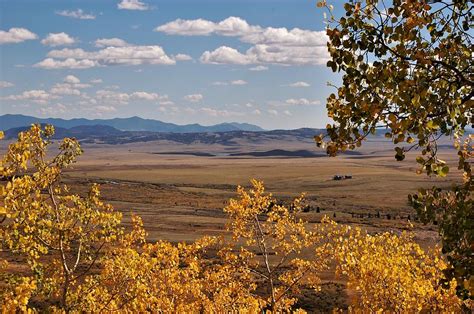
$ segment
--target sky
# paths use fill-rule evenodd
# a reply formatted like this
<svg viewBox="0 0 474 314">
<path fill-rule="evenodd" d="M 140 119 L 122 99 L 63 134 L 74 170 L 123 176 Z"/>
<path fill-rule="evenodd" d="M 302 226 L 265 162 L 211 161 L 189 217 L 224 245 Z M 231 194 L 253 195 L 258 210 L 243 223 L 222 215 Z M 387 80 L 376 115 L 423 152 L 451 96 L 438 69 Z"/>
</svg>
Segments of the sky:
<svg viewBox="0 0 474 314">
<path fill-rule="evenodd" d="M 150 0 L 10 0 L 0 0 L 0 114 L 14 113 L 43 117 L 78 118 L 108 118 L 137 116 L 180 124 L 197 123 L 208 125 L 225 122 L 243 122 L 255 124 L 267 129 L 311 127 L 324 127 L 328 121 L 324 100 L 333 90 L 327 83 L 338 83 L 341 79 L 325 66 L 328 58 L 323 10 L 316 7 L 316 0 L 281 0 L 277 1 L 183 0 L 154 1 Z"/>
</svg>

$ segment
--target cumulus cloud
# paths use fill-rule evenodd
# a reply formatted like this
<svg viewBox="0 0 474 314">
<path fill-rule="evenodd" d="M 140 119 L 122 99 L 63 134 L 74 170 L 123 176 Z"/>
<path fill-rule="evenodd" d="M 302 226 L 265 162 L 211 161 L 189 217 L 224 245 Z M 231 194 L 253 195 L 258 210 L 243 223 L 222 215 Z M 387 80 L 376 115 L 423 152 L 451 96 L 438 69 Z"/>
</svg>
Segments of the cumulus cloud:
<svg viewBox="0 0 474 314">
<path fill-rule="evenodd" d="M 204 107 L 199 109 L 199 112 L 214 117 L 227 117 L 240 116 L 245 115 L 241 112 L 237 112 L 225 110 L 221 110 L 207 107 Z"/>
<path fill-rule="evenodd" d="M 216 81 L 211 83 L 211 85 L 218 86 L 236 85 L 244 85 L 248 84 L 248 82 L 244 80 L 238 79 L 240 80 L 233 80 L 228 82 L 224 81 Z"/>
<path fill-rule="evenodd" d="M 219 81 L 214 81 L 216 82 L 212 82 L 211 85 L 218 86 L 225 86 L 229 84 L 227 82 Z"/>
<path fill-rule="evenodd" d="M 231 85 L 244 85 L 248 84 L 248 82 L 243 80 L 233 80 L 232 82 L 231 80 Z"/>
<path fill-rule="evenodd" d="M 149 6 L 145 3 L 141 1 L 137 0 L 121 0 L 117 5 L 118 9 L 125 10 L 138 10 L 142 11 L 150 9 L 149 8 Z"/>
<path fill-rule="evenodd" d="M 198 102 L 202 100 L 203 99 L 203 95 L 201 94 L 192 94 L 184 96 L 184 99 L 191 102 Z"/>
<path fill-rule="evenodd" d="M 45 38 L 40 42 L 44 45 L 51 46 L 53 47 L 67 45 L 71 45 L 75 43 L 75 39 L 71 37 L 67 34 L 63 32 L 59 33 L 49 33 L 46 38 Z"/>
<path fill-rule="evenodd" d="M 47 69 L 85 69 L 98 66 L 100 64 L 96 61 L 90 60 L 84 59 L 86 60 L 79 60 L 72 58 L 68 58 L 64 60 L 58 60 L 51 58 L 46 58 L 40 62 L 33 65 L 35 67 Z"/>
<path fill-rule="evenodd" d="M 0 81 L 0 88 L 6 88 L 14 86 L 14 84 L 10 82 L 6 81 Z"/>
<path fill-rule="evenodd" d="M 192 60 L 192 57 L 186 54 L 178 54 L 174 56 L 174 60 L 181 61 L 188 61 Z"/>
<path fill-rule="evenodd" d="M 292 116 L 291 112 L 288 110 L 284 110 L 283 113 L 288 116 Z"/>
<path fill-rule="evenodd" d="M 272 115 L 277 116 L 278 115 L 278 111 L 273 109 L 271 109 L 267 110 L 268 113 Z"/>
<path fill-rule="evenodd" d="M 157 93 L 151 93 L 142 91 L 138 91 L 128 94 L 128 93 L 110 90 L 98 90 L 93 98 L 96 103 L 109 104 L 115 105 L 116 104 L 124 105 L 128 104 L 131 100 L 154 101 L 161 105 L 172 104 L 167 95 L 161 95 Z"/>
<path fill-rule="evenodd" d="M 85 13 L 82 9 L 79 9 L 75 10 L 68 10 L 56 11 L 55 13 L 58 15 L 72 18 L 86 20 L 91 20 L 96 18 L 96 16 L 92 14 L 89 14 Z"/>
<path fill-rule="evenodd" d="M 59 114 L 65 113 L 67 109 L 68 108 L 64 105 L 60 103 L 58 103 L 56 104 L 51 106 L 43 107 L 38 108 L 37 112 L 41 115 L 46 116 L 44 115 L 51 116 L 56 116 Z"/>
<path fill-rule="evenodd" d="M 93 108 L 100 113 L 106 113 L 115 112 L 118 110 L 113 106 L 106 106 L 100 105 Z"/>
<path fill-rule="evenodd" d="M 245 34 L 241 39 L 244 42 L 255 44 L 277 45 L 292 46 L 292 47 L 299 46 L 322 46 L 326 47 L 328 39 L 325 31 L 318 31 L 304 30 L 297 28 L 289 30 L 286 28 L 278 28 L 268 27 L 259 32 Z"/>
<path fill-rule="evenodd" d="M 212 51 L 206 51 L 201 55 L 200 62 L 210 64 L 235 64 L 242 65 L 263 63 L 264 64 L 295 65 L 322 65 L 326 63 L 328 59 L 328 55 L 326 46 L 308 47 L 293 47 L 289 46 L 263 45 L 256 45 L 250 48 L 244 53 L 242 53 L 233 48 L 222 46 Z"/>
<path fill-rule="evenodd" d="M 62 80 L 66 83 L 72 84 L 76 84 L 80 83 L 80 79 L 72 75 L 69 75 L 67 76 Z"/>
<path fill-rule="evenodd" d="M 34 33 L 24 28 L 11 28 L 7 31 L 0 30 L 0 44 L 19 43 L 28 40 L 33 40 L 38 38 L 38 36 Z"/>
<path fill-rule="evenodd" d="M 103 83 L 103 80 L 101 79 L 93 79 L 89 81 L 91 82 L 89 83 L 98 84 Z"/>
<path fill-rule="evenodd" d="M 200 60 L 202 63 L 213 64 L 233 64 L 246 65 L 256 62 L 246 55 L 241 53 L 235 49 L 230 47 L 222 46 L 212 51 L 206 51 L 201 55 Z"/>
<path fill-rule="evenodd" d="M 59 98 L 58 96 L 50 94 L 44 90 L 27 90 L 29 91 L 24 91 L 23 93 L 15 95 L 10 95 L 2 98 L 2 99 L 7 100 L 27 100 L 40 104 L 45 104 L 50 100 Z"/>
<path fill-rule="evenodd" d="M 61 84 L 63 85 L 69 85 L 73 88 L 80 89 L 88 88 L 92 86 L 93 85 L 81 83 L 80 79 L 72 75 L 67 75 L 62 81 L 67 84 Z M 60 84 L 55 84 L 58 85 Z"/>
<path fill-rule="evenodd" d="M 256 66 L 248 69 L 251 71 L 264 71 L 268 70 L 268 67 L 260 65 L 258 66 Z"/>
<path fill-rule="evenodd" d="M 140 91 L 139 91 L 131 94 L 130 95 L 131 98 L 139 99 L 141 100 L 154 101 L 162 99 L 164 97 L 156 93 L 151 93 Z M 167 96 L 163 96 L 166 98 L 167 100 Z"/>
<path fill-rule="evenodd" d="M 255 33 L 261 31 L 260 26 L 251 26 L 244 20 L 238 17 L 230 17 L 217 23 L 203 19 L 189 20 L 178 19 L 157 27 L 154 30 L 158 32 L 163 32 L 167 34 L 174 35 L 196 36 L 197 35 L 209 35 L 214 33 L 225 36 L 242 36 Z"/>
<path fill-rule="evenodd" d="M 289 105 L 319 105 L 322 103 L 318 100 L 310 100 L 305 98 L 301 98 L 297 99 L 292 98 L 286 100 L 285 103 Z"/>
<path fill-rule="evenodd" d="M 154 31 L 159 32 L 163 32 L 170 35 L 181 35 L 188 36 L 205 35 L 209 35 L 213 32 L 213 28 L 215 23 L 203 19 L 189 20 L 178 19 L 168 23 L 155 28 Z"/>
<path fill-rule="evenodd" d="M 119 104 L 123 105 L 128 104 L 130 97 L 131 96 L 126 93 L 117 92 L 109 90 L 97 90 L 95 94 L 95 98 L 97 102 L 104 103 Z"/>
<path fill-rule="evenodd" d="M 64 48 L 60 50 L 52 50 L 47 55 L 48 58 L 36 64 L 35 66 L 48 69 L 61 68 L 74 68 L 72 69 L 88 68 L 98 66 L 125 65 L 140 65 L 144 64 L 159 65 L 173 65 L 177 62 L 165 53 L 162 47 L 156 46 L 138 46 L 116 47 L 108 47 L 95 51 L 86 51 L 80 48 L 74 49 Z M 57 59 L 64 59 L 62 61 Z"/>
<path fill-rule="evenodd" d="M 255 109 L 252 113 L 255 115 L 261 115 L 261 111 L 259 109 Z"/>
<path fill-rule="evenodd" d="M 56 95 L 62 95 L 79 96 L 81 93 L 78 89 L 74 88 L 74 86 L 70 84 L 56 84 L 51 88 L 50 93 Z"/>
<path fill-rule="evenodd" d="M 100 48 L 107 47 L 125 47 L 130 45 L 125 41 L 119 38 L 100 38 L 102 39 L 97 39 L 95 42 L 95 46 Z"/>
<path fill-rule="evenodd" d="M 238 17 L 230 17 L 217 23 L 203 19 L 189 20 L 178 19 L 157 27 L 153 30 L 172 35 L 180 35 L 191 36 L 216 34 L 223 36 L 238 36 L 240 41 L 255 45 L 245 52 L 240 52 L 232 47 L 222 46 L 212 51 L 205 51 L 200 58 L 202 63 L 217 64 L 237 64 L 241 65 L 254 64 L 307 65 L 325 64 L 329 57 L 326 46 L 328 38 L 324 31 L 315 31 L 296 28 L 290 29 L 285 28 L 263 27 L 256 25 L 250 25 L 244 20 Z"/>
<path fill-rule="evenodd" d="M 302 81 L 297 81 L 299 82 L 295 82 L 288 85 L 288 86 L 293 87 L 310 87 L 310 84 L 306 82 Z"/>
</svg>

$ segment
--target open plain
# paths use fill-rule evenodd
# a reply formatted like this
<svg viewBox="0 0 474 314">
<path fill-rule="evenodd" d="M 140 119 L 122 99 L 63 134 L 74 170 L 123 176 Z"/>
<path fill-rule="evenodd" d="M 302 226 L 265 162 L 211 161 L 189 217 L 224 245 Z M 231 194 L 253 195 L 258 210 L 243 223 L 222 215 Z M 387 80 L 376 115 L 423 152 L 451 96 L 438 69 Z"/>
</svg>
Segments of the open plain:
<svg viewBox="0 0 474 314">
<path fill-rule="evenodd" d="M 305 141 L 269 141 L 251 144 L 246 142 L 231 146 L 220 145 L 182 144 L 166 142 L 152 142 L 117 145 L 83 145 L 84 153 L 73 167 L 66 172 L 65 180 L 84 193 L 88 183 L 99 182 L 105 199 L 125 214 L 126 221 L 132 211 L 143 217 L 150 240 L 165 239 L 172 241 L 191 240 L 202 235 L 222 233 L 225 227 L 226 217 L 222 210 L 229 198 L 234 197 L 237 185 L 249 186 L 251 178 L 263 180 L 267 189 L 284 202 L 288 202 L 301 193 L 305 193 L 309 211 L 300 215 L 312 223 L 318 222 L 324 214 L 340 222 L 361 225 L 371 231 L 380 231 L 409 228 L 409 220 L 415 224 L 413 228 L 422 244 L 437 243 L 436 226 L 424 226 L 415 222 L 416 216 L 407 201 L 407 195 L 423 187 L 439 186 L 448 187 L 458 178 L 452 152 L 445 148 L 442 155 L 451 166 L 452 172 L 445 178 L 433 178 L 416 174 L 415 152 L 408 155 L 404 162 L 395 162 L 393 148 L 390 143 L 379 137 L 375 137 L 364 144 L 360 150 L 333 158 L 328 157 L 309 140 Z M 352 176 L 352 179 L 334 180 L 335 175 Z M 316 156 L 308 157 L 302 152 L 314 152 Z"/>
</svg>

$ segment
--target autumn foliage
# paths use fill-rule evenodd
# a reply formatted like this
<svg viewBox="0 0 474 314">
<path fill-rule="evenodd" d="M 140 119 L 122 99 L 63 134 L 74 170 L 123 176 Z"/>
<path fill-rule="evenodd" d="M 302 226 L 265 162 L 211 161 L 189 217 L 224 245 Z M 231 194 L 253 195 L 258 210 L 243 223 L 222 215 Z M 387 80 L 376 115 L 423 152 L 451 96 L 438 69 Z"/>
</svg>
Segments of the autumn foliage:
<svg viewBox="0 0 474 314">
<path fill-rule="evenodd" d="M 318 274 L 334 265 L 338 274 L 347 278 L 349 288 L 355 291 L 350 311 L 368 311 L 409 312 L 427 310 L 452 312 L 460 310 L 461 302 L 456 295 L 453 283 L 446 288 L 440 286 L 446 264 L 438 250 L 425 252 L 408 233 L 400 235 L 389 233 L 370 235 L 361 230 L 339 225 L 327 218 L 312 227 L 298 216 L 304 196 L 295 199 L 289 206 L 282 205 L 270 194 L 265 192 L 263 182 L 252 180 L 252 189 L 238 188 L 237 195 L 224 210 L 228 215 L 227 236 L 201 238 L 192 243 L 147 242 L 141 218 L 132 216 L 133 229 L 125 233 L 120 214 L 100 199 L 99 187 L 93 184 L 87 196 L 74 195 L 61 180 L 62 171 L 71 164 L 82 151 L 77 141 L 67 138 L 58 144 L 59 153 L 51 157 L 48 148 L 56 144 L 50 141 L 55 129 L 33 125 L 31 129 L 20 134 L 17 142 L 11 144 L 0 166 L 1 174 L 6 180 L 0 191 L 0 241 L 2 254 L 6 252 L 27 262 L 29 270 L 19 273 L 13 272 L 5 259 L 0 262 L 0 304 L 2 312 L 29 311 L 74 312 L 110 312 L 114 311 L 184 313 L 207 312 L 296 312 L 299 292 L 304 288 L 318 291 L 321 281 Z"/>
</svg>

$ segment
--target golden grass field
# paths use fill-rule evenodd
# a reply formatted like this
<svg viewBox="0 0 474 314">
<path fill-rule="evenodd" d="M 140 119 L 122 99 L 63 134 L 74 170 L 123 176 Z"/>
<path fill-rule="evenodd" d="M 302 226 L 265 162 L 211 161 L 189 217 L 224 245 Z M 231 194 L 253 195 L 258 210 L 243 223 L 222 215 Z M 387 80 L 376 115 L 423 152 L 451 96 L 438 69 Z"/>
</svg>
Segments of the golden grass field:
<svg viewBox="0 0 474 314">
<path fill-rule="evenodd" d="M 264 157 L 211 157 L 157 154 L 165 152 L 224 152 L 228 147 L 217 146 L 213 147 L 198 144 L 188 145 L 155 142 L 108 146 L 102 145 L 90 145 L 83 147 L 85 152 L 74 167 L 67 171 L 65 179 L 79 189 L 86 189 L 86 182 L 100 182 L 106 200 L 127 215 L 132 211 L 143 216 L 150 240 L 165 239 L 173 241 L 192 240 L 203 234 L 221 233 L 225 225 L 225 216 L 222 211 L 228 199 L 234 196 L 237 185 L 248 186 L 251 178 L 263 180 L 268 190 L 284 201 L 305 192 L 308 203 L 314 208 L 320 207 L 320 213 L 313 211 L 301 214 L 310 222 L 318 222 L 324 213 L 342 222 L 362 225 L 371 230 L 378 231 L 408 227 L 408 214 L 413 221 L 414 213 L 407 203 L 407 195 L 422 187 L 429 187 L 434 184 L 447 187 L 458 177 L 455 170 L 446 178 L 433 178 L 416 174 L 415 154 L 410 154 L 404 162 L 395 161 L 390 143 L 375 140 L 367 143 L 361 151 L 362 155 L 344 155 L 333 158 L 327 157 L 300 158 Z M 251 151 L 272 149 L 276 147 L 291 150 L 301 149 L 318 150 L 311 141 L 296 143 L 291 142 L 269 143 L 257 146 L 242 145 L 237 151 Z M 433 243 L 437 241 L 436 226 L 414 225 L 421 242 Z M 405 217 L 400 219 L 356 218 L 351 213 L 378 213 Z M 353 179 L 338 181 L 332 180 L 335 174 L 351 174 Z M 455 165 L 455 156 L 446 150 L 443 154 L 451 165 Z"/>
</svg>

